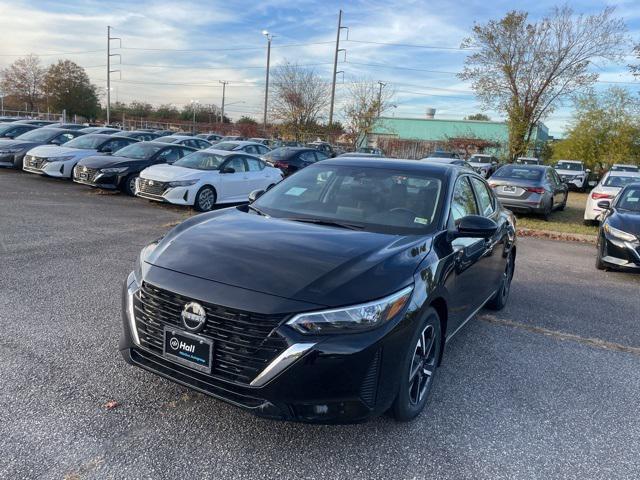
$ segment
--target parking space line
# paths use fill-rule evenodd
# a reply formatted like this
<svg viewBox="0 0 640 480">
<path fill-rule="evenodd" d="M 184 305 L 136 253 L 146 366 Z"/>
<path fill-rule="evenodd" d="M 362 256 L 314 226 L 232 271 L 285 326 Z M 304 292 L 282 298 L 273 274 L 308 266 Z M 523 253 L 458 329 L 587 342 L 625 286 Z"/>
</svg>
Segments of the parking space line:
<svg viewBox="0 0 640 480">
<path fill-rule="evenodd" d="M 584 337 L 577 335 L 554 330 L 547 329 L 542 327 L 537 327 L 528 325 L 510 320 L 496 318 L 495 316 L 488 314 L 478 315 L 479 319 L 488 323 L 515 328 L 563 340 L 573 341 L 577 343 L 611 351 L 622 352 L 640 356 L 640 348 L 607 341 L 595 338 L 588 337 Z"/>
</svg>

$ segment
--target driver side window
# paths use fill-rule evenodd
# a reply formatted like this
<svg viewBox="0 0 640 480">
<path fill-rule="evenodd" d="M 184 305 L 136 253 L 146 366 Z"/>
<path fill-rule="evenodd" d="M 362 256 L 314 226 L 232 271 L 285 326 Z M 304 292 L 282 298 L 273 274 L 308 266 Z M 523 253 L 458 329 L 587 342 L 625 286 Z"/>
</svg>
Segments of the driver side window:
<svg viewBox="0 0 640 480">
<path fill-rule="evenodd" d="M 467 176 L 458 179 L 455 186 L 451 202 L 450 219 L 455 223 L 462 218 L 469 215 L 478 215 L 478 210 L 473 191 Z"/>
<path fill-rule="evenodd" d="M 230 159 L 225 166 L 225 167 L 229 168 L 233 168 L 235 171 L 235 173 L 239 173 L 244 172 L 246 171 L 245 164 L 244 160 L 240 157 L 235 157 L 231 159 Z"/>
</svg>

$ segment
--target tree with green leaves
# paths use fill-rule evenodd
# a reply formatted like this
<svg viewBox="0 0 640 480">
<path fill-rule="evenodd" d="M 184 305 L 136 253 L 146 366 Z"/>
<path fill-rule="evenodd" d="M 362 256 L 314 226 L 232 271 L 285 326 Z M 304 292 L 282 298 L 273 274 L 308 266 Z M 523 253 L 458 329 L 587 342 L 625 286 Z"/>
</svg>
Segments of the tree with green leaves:
<svg viewBox="0 0 640 480">
<path fill-rule="evenodd" d="M 566 159 L 582 160 L 590 169 L 609 166 L 615 163 L 629 163 L 640 164 L 640 102 L 637 96 L 633 95 L 629 90 L 617 87 L 612 87 L 600 94 L 591 92 L 577 96 L 575 100 L 575 110 L 564 139 L 553 145 L 553 160 Z"/>
<path fill-rule="evenodd" d="M 53 109 L 59 111 L 65 110 L 69 116 L 78 115 L 88 119 L 96 118 L 100 110 L 97 87 L 91 83 L 89 77 L 81 66 L 69 60 L 60 60 L 48 68 L 44 77 L 44 91 L 48 99 L 49 106 Z"/>
<path fill-rule="evenodd" d="M 23 58 L 19 58 L 6 68 L 0 71 L 0 88 L 4 96 L 10 96 L 20 107 L 26 103 L 29 110 L 34 111 L 37 109 L 42 97 L 44 82 L 45 70 L 42 66 L 38 56 L 30 55 Z"/>
<path fill-rule="evenodd" d="M 462 41 L 462 47 L 470 50 L 463 69 L 459 76 L 463 80 L 472 82 L 472 86 L 481 101 L 488 107 L 496 108 L 506 112 L 509 128 L 509 152 L 511 159 L 526 154 L 532 140 L 536 125 L 553 112 L 559 101 L 586 89 L 597 80 L 598 74 L 589 69 L 589 65 L 597 60 L 620 60 L 625 52 L 627 39 L 624 21 L 614 16 L 614 7 L 608 7 L 599 13 L 591 15 L 578 15 L 568 6 L 554 8 L 549 15 L 535 22 L 530 21 L 528 13 L 520 11 L 511 11 L 503 18 L 474 26 L 470 37 Z"/>
</svg>

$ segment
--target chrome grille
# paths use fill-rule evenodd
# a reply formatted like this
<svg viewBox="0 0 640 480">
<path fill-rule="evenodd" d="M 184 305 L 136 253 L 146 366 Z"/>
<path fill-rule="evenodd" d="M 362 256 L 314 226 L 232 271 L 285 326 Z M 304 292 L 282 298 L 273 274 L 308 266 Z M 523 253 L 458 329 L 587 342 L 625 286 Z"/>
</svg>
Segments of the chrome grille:
<svg viewBox="0 0 640 480">
<path fill-rule="evenodd" d="M 139 178 L 138 183 L 138 190 L 143 193 L 160 196 L 166 191 L 167 183 L 143 178 Z"/>
<path fill-rule="evenodd" d="M 29 168 L 34 169 L 40 170 L 47 162 L 47 158 L 45 157 L 37 157 L 29 155 L 27 155 L 24 159 L 24 165 Z"/>
<path fill-rule="evenodd" d="M 95 169 L 87 167 L 81 166 L 76 166 L 74 169 L 74 179 L 77 179 L 81 181 L 90 182 L 94 182 L 95 178 L 99 173 L 99 169 Z"/>
<path fill-rule="evenodd" d="M 272 331 L 283 321 L 284 316 L 271 316 L 235 310 L 197 300 L 205 309 L 207 316 L 206 324 L 199 334 L 214 341 L 213 351 L 212 376 L 243 385 L 247 385 L 279 354 L 288 347 L 285 340 Z M 157 354 L 162 355 L 163 347 L 163 326 L 173 326 L 184 329 L 181 318 L 181 313 L 184 305 L 194 300 L 190 298 L 162 289 L 145 282 L 135 297 L 134 304 L 137 330 L 142 346 Z"/>
</svg>

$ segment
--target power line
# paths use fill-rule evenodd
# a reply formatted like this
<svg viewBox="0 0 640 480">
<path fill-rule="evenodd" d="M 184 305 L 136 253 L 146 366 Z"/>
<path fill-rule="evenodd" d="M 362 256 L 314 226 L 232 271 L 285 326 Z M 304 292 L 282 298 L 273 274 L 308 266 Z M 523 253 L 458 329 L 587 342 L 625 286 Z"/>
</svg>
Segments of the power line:
<svg viewBox="0 0 640 480">
<path fill-rule="evenodd" d="M 95 53 L 104 53 L 107 49 L 102 49 L 98 50 L 79 51 L 69 52 L 45 53 L 37 53 L 29 52 L 31 53 L 13 54 L 0 54 L 0 56 L 5 57 L 20 57 L 32 55 L 37 56 L 48 56 L 71 55 L 77 55 Z"/>
<path fill-rule="evenodd" d="M 347 42 L 362 44 L 367 44 L 387 46 L 404 47 L 415 48 L 432 49 L 443 50 L 464 51 L 475 50 L 475 48 L 452 47 L 446 46 L 425 45 L 419 44 L 410 44 L 387 42 L 383 42 L 369 41 L 346 39 Z"/>
<path fill-rule="evenodd" d="M 175 52 L 176 53 L 209 52 L 241 51 L 256 50 L 264 50 L 264 47 L 252 47 L 247 46 L 247 47 L 216 48 L 186 49 L 153 48 L 133 47 L 122 47 L 123 50 L 144 51 Z M 335 42 L 309 42 L 307 43 L 301 43 L 274 45 L 273 48 L 285 48 L 332 44 Z"/>
</svg>

